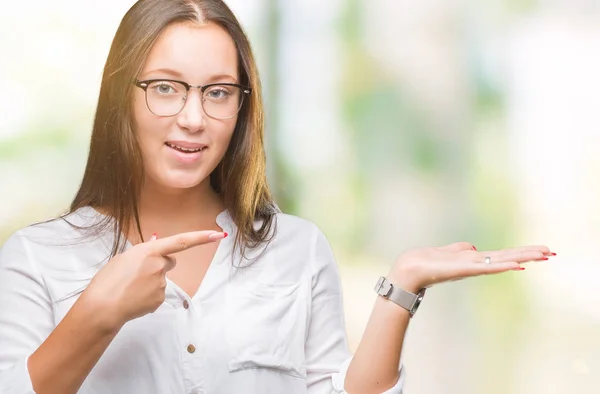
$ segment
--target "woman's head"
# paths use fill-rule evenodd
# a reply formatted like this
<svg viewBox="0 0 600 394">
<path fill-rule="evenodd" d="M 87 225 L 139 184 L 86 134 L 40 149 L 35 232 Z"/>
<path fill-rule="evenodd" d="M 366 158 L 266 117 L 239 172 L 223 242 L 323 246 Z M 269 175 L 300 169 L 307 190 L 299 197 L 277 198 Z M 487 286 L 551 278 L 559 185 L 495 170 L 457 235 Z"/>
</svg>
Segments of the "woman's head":
<svg viewBox="0 0 600 394">
<path fill-rule="evenodd" d="M 177 22 L 166 27 L 154 43 L 137 77 L 132 95 L 133 103 L 131 113 L 133 129 L 140 147 L 145 173 L 145 182 L 151 182 L 160 188 L 175 189 L 185 189 L 197 187 L 203 183 L 208 184 L 209 177 L 224 156 L 236 126 L 239 111 L 245 98 L 252 91 L 238 82 L 239 77 L 236 45 L 229 34 L 221 27 L 213 23 Z"/>
<path fill-rule="evenodd" d="M 274 208 L 266 182 L 263 135 L 264 125 L 260 83 L 250 45 L 236 18 L 221 0 L 139 0 L 125 15 L 114 38 L 104 71 L 92 135 L 89 157 L 81 187 L 71 206 L 71 211 L 87 205 L 101 208 L 117 219 L 115 231 L 127 233 L 132 224 L 139 230 L 138 206 L 144 183 L 151 182 L 156 187 L 168 189 L 212 188 L 219 194 L 239 229 L 237 240 L 244 245 L 253 246 L 265 240 L 271 225 Z M 257 231 L 252 227 L 255 219 L 263 219 L 263 227 Z M 115 243 L 113 253 L 117 252 L 120 245 Z"/>
</svg>

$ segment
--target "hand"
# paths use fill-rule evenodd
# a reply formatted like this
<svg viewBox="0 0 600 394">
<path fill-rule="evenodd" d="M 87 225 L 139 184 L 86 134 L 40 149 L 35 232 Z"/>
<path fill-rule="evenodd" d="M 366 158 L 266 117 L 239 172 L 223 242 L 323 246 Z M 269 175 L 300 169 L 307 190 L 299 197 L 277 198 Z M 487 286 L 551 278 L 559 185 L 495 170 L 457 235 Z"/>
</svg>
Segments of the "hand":
<svg viewBox="0 0 600 394">
<path fill-rule="evenodd" d="M 422 289 L 438 283 L 462 279 L 468 277 L 490 274 L 495 274 L 512 270 L 522 270 L 519 263 L 548 260 L 548 256 L 556 256 L 545 246 L 528 246 L 492 251 L 478 252 L 470 243 L 460 242 L 441 247 L 435 247 L 412 250 L 401 255 L 397 260 L 388 276 L 389 281 L 406 290 L 415 293 Z M 491 258 L 491 264 L 485 264 L 486 256 Z"/>
<path fill-rule="evenodd" d="M 136 245 L 121 254 L 116 255 L 96 274 L 88 287 L 83 293 L 81 297 L 105 316 L 106 328 L 110 330 L 119 328 L 128 321 L 155 311 L 165 301 L 166 273 L 175 267 L 175 258 L 168 255 L 200 245 L 216 241 L 224 238 L 226 233 L 211 231 L 194 231 L 180 234 L 157 240 L 155 235 L 150 241 Z"/>
</svg>

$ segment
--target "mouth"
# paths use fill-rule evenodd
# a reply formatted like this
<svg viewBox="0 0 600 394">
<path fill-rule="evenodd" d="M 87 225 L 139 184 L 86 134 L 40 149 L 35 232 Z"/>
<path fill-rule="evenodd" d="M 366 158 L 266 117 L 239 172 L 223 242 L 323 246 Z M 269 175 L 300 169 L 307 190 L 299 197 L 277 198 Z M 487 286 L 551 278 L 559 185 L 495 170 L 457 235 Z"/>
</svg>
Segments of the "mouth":
<svg viewBox="0 0 600 394">
<path fill-rule="evenodd" d="M 170 148 L 179 152 L 190 154 L 197 153 L 205 150 L 207 147 L 206 145 L 196 144 L 185 143 L 165 142 L 165 145 Z"/>
</svg>

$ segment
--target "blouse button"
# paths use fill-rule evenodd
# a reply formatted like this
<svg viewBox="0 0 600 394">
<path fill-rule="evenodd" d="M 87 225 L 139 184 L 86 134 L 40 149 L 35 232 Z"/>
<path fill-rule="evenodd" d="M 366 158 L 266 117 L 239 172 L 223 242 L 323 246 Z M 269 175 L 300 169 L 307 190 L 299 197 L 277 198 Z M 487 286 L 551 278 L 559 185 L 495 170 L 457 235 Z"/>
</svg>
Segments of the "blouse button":
<svg viewBox="0 0 600 394">
<path fill-rule="evenodd" d="M 183 303 L 183 307 L 184 309 L 188 309 L 189 308 L 189 304 L 187 300 L 184 300 Z"/>
<path fill-rule="evenodd" d="M 191 345 L 188 345 L 187 350 L 190 354 L 195 352 L 196 348 L 195 347 L 193 344 L 189 344 Z"/>
</svg>

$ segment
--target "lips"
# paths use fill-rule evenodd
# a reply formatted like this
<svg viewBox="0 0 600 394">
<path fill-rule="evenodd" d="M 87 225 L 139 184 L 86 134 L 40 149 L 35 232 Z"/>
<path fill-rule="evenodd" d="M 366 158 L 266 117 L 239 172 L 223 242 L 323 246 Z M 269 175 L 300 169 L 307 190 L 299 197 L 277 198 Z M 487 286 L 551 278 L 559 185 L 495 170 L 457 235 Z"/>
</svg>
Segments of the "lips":
<svg viewBox="0 0 600 394">
<path fill-rule="evenodd" d="M 206 149 L 207 147 L 206 145 L 194 143 L 175 141 L 169 141 L 164 144 L 170 148 L 183 153 L 190 153 L 188 154 L 200 152 Z"/>
</svg>

